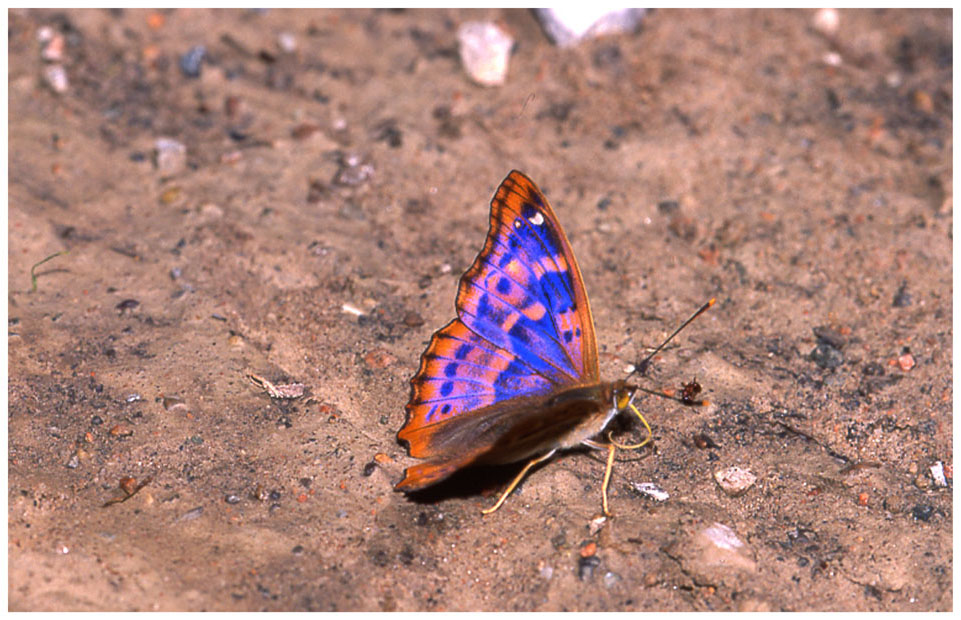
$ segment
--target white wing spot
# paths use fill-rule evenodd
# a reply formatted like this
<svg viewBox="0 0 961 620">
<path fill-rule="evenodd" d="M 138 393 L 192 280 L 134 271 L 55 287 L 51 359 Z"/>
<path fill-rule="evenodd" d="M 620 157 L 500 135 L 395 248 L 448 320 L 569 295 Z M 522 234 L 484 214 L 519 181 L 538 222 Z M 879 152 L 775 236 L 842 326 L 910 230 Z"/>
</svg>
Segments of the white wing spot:
<svg viewBox="0 0 961 620">
<path fill-rule="evenodd" d="M 542 213 L 538 212 L 532 217 L 528 220 L 533 224 L 537 226 L 544 224 L 544 218 Z"/>
</svg>

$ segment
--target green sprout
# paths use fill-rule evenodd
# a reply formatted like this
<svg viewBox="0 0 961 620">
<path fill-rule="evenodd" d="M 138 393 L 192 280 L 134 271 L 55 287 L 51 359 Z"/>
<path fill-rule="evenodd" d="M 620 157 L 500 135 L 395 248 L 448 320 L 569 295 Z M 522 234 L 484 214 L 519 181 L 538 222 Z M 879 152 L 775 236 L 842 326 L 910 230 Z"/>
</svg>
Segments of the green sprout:
<svg viewBox="0 0 961 620">
<path fill-rule="evenodd" d="M 33 265 L 30 270 L 31 280 L 31 292 L 36 292 L 38 287 L 37 286 L 38 274 L 35 273 L 36 268 L 53 259 L 59 256 L 64 255 L 69 253 L 69 250 L 62 250 L 46 257 Z"/>
</svg>

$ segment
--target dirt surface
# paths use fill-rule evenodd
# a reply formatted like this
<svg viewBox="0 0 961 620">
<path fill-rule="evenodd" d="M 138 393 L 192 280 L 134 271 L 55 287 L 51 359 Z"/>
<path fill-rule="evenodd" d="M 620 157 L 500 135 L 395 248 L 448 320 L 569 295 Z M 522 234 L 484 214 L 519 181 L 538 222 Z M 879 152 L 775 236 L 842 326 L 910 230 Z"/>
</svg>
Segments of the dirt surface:
<svg viewBox="0 0 961 620">
<path fill-rule="evenodd" d="M 640 31 L 556 49 L 527 11 L 14 11 L 9 12 L 9 608 L 16 610 L 950 610 L 952 606 L 952 15 L 946 11 L 842 11 L 836 32 L 819 27 L 813 11 L 651 12 Z M 599 523 L 602 453 L 569 452 L 532 473 L 498 513 L 480 516 L 518 468 L 475 469 L 412 499 L 391 490 L 411 460 L 397 442 L 411 377 L 430 335 L 452 317 L 457 279 L 484 243 L 491 193 L 512 167 L 525 171 L 546 191 L 573 245 L 591 297 L 604 377 L 613 380 L 712 295 L 719 303 L 654 360 L 645 384 L 672 390 L 696 377 L 711 405 L 693 408 L 652 396 L 639 401 L 656 434 L 653 449 L 619 453 L 610 492 L 614 519 Z M 497 20 L 517 41 L 506 86 L 484 89 L 469 82 L 457 57 L 456 26 L 480 18 Z M 741 496 L 729 496 L 714 475 L 734 465 L 757 479 Z M 300 398 L 275 399 L 246 376 L 251 373 L 276 385 L 306 385 Z M 44 76 L 60 65 L 68 80 L 59 94 Z M 663 502 L 637 490 L 650 482 L 669 495 Z M 627 420 L 616 436 L 624 442 L 641 435 Z M 31 290 L 31 265 L 68 249 L 37 268 L 36 291 Z M 203 44 L 199 65 L 181 58 Z M 161 137 L 184 145 L 160 150 Z"/>
</svg>

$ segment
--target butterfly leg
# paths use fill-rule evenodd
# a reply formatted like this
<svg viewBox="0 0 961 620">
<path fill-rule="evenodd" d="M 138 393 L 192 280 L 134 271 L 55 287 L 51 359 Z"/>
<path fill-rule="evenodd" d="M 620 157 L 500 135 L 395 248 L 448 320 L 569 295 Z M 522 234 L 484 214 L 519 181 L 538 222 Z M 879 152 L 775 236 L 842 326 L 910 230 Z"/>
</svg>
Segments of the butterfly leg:
<svg viewBox="0 0 961 620">
<path fill-rule="evenodd" d="M 556 451 L 556 449 L 550 451 L 545 454 L 530 461 L 525 466 L 501 495 L 496 504 L 489 508 L 482 510 L 482 514 L 486 515 L 495 512 L 503 504 L 506 499 L 526 475 L 530 469 L 543 462 L 549 459 Z"/>
<path fill-rule="evenodd" d="M 608 453 L 606 469 L 602 485 L 602 506 L 604 515 L 608 517 L 614 516 L 609 510 L 608 497 L 607 492 L 613 468 L 616 447 L 613 443 L 605 445 L 589 440 L 584 440 L 583 444 L 594 449 L 607 449 Z"/>
</svg>

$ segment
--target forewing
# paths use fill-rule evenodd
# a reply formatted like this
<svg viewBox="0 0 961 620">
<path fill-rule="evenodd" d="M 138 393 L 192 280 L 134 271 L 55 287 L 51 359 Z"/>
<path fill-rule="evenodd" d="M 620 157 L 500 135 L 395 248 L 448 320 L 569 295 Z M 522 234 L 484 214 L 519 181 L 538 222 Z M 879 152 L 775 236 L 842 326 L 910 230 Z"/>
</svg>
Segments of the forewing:
<svg viewBox="0 0 961 620">
<path fill-rule="evenodd" d="M 546 198 L 529 178 L 514 170 L 502 182 L 491 202 L 490 227 L 484 248 L 462 279 L 456 302 L 459 317 L 470 330 L 496 345 L 510 351 L 557 386 L 598 381 L 597 354 L 592 316 L 582 277 L 569 242 Z"/>
<path fill-rule="evenodd" d="M 501 184 L 491 202 L 490 228 L 484 247 L 461 280 L 456 301 L 458 318 L 434 334 L 421 360 L 420 368 L 411 381 L 412 393 L 407 407 L 408 419 L 397 438 L 408 442 L 411 456 L 425 458 L 438 454 L 430 441 L 431 433 L 420 430 L 453 417 L 517 397 L 547 393 L 565 386 L 596 382 L 598 378 L 597 357 L 592 318 L 581 275 L 568 241 L 546 199 L 529 178 L 514 170 Z"/>
</svg>

